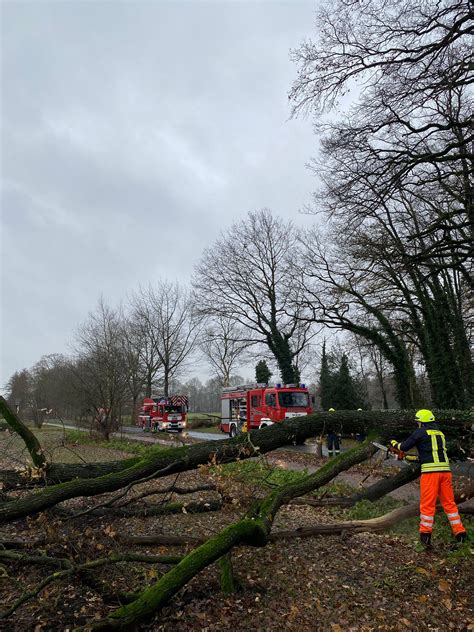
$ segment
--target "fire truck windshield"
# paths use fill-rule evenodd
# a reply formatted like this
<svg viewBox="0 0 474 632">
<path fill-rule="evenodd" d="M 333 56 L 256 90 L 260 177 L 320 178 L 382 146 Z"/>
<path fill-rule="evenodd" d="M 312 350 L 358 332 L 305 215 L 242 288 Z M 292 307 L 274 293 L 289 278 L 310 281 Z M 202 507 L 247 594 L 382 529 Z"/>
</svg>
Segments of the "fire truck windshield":
<svg viewBox="0 0 474 632">
<path fill-rule="evenodd" d="M 183 412 L 183 408 L 182 406 L 172 405 L 166 405 L 165 408 L 166 412 L 171 413 L 181 413 Z"/>
<path fill-rule="evenodd" d="M 301 408 L 305 408 L 309 406 L 308 399 L 308 394 L 303 392 L 278 392 L 278 399 L 280 407 L 287 408 L 293 408 L 297 407 Z"/>
</svg>

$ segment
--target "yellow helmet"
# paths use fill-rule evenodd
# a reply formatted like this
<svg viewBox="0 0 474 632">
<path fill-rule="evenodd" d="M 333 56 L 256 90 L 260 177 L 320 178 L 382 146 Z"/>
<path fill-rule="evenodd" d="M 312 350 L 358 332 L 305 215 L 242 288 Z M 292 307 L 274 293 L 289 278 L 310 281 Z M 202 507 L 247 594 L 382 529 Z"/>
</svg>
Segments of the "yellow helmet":
<svg viewBox="0 0 474 632">
<path fill-rule="evenodd" d="M 328 412 L 335 412 L 335 409 L 334 408 L 330 408 L 329 407 Z"/>
<path fill-rule="evenodd" d="M 435 417 L 432 411 L 426 409 L 422 409 L 418 411 L 417 412 L 415 416 L 417 421 L 423 423 L 427 423 L 435 421 Z"/>
</svg>

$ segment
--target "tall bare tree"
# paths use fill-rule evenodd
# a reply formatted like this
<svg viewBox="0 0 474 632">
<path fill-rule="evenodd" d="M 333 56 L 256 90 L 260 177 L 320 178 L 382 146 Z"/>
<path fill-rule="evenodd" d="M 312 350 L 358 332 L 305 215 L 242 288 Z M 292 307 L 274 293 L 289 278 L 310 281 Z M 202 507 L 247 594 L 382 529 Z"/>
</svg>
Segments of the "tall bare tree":
<svg viewBox="0 0 474 632">
<path fill-rule="evenodd" d="M 5 387 L 7 394 L 7 399 L 10 405 L 15 411 L 21 415 L 23 414 L 24 409 L 26 409 L 30 402 L 30 398 L 32 378 L 30 371 L 23 369 L 23 370 L 15 372 L 9 379 Z"/>
<path fill-rule="evenodd" d="M 296 282 L 293 260 L 297 247 L 295 230 L 291 222 L 286 222 L 272 215 L 268 208 L 257 212 L 250 212 L 245 220 L 235 224 L 220 237 L 212 248 L 206 249 L 196 269 L 194 284 L 197 308 L 201 313 L 230 320 L 244 328 L 248 344 L 262 343 L 268 347 L 276 359 L 284 382 L 290 383 L 296 380 L 295 360 L 313 335 L 311 323 L 301 321 L 302 304 L 299 286 Z"/>
<path fill-rule="evenodd" d="M 472 209 L 473 188 L 471 154 L 473 101 L 469 87 L 474 77 L 470 47 L 474 18 L 472 3 L 459 0 L 425 0 L 412 6 L 401 0 L 388 3 L 378 0 L 341 0 L 323 5 L 318 17 L 318 42 L 304 43 L 294 54 L 300 70 L 291 94 L 295 113 L 308 110 L 314 115 L 316 129 L 322 136 L 322 156 L 312 164 L 324 184 L 316 200 L 318 210 L 324 210 L 328 224 L 326 245 L 316 234 L 306 239 L 309 286 L 313 310 L 329 325 L 346 329 L 375 343 L 394 368 L 400 406 L 413 405 L 418 400 L 412 360 L 417 353 L 427 370 L 434 404 L 445 407 L 467 407 L 474 399 L 474 376 L 467 323 L 466 288 L 473 287 L 472 264 L 474 225 Z M 347 112 L 327 119 L 322 116 L 350 88 L 356 85 L 356 97 Z"/>
<path fill-rule="evenodd" d="M 72 369 L 76 382 L 76 386 L 93 415 L 97 428 L 103 433 L 104 437 L 108 439 L 111 432 L 116 426 L 127 391 L 128 370 L 123 351 L 123 324 L 121 314 L 107 306 L 101 297 L 95 311 L 89 314 L 88 320 L 79 327 L 76 333 L 75 340 L 76 363 Z"/>
<path fill-rule="evenodd" d="M 149 291 L 145 289 L 141 288 L 131 297 L 131 307 L 129 319 L 130 323 L 127 328 L 128 332 L 128 337 L 136 346 L 139 356 L 139 366 L 143 368 L 144 378 L 145 396 L 149 398 L 152 396 L 153 385 L 161 366 L 161 360 L 158 350 L 159 343 L 158 338 L 159 323 L 157 319 L 157 315 L 151 305 L 148 297 Z"/>
<path fill-rule="evenodd" d="M 160 372 L 161 385 L 165 396 L 169 396 L 170 381 L 177 376 L 179 371 L 183 369 L 186 362 L 195 349 L 201 322 L 195 317 L 193 308 L 188 291 L 179 284 L 162 280 L 145 290 L 141 290 L 135 301 L 134 310 L 136 318 L 142 323 L 146 332 L 145 345 L 146 355 L 150 360 L 150 368 L 154 371 L 153 376 Z M 147 382 L 151 391 L 151 379 Z M 151 370 L 148 377 L 152 377 Z"/>
<path fill-rule="evenodd" d="M 474 138 L 472 94 L 469 89 L 473 82 L 472 45 L 474 10 L 471 0 L 425 0 L 416 3 L 394 0 L 389 3 L 379 0 L 338 0 L 323 3 L 318 13 L 315 39 L 302 44 L 292 55 L 298 66 L 298 75 L 290 93 L 294 114 L 309 112 L 314 115 L 316 130 L 323 136 L 323 149 L 335 158 L 328 163 L 327 154 L 317 165 L 318 171 L 335 174 L 341 197 L 355 201 L 363 199 L 377 207 L 381 198 L 388 198 L 402 187 L 419 188 L 419 182 L 437 182 L 451 199 L 450 208 L 434 203 L 427 221 L 414 236 L 435 235 L 428 249 L 419 247 L 411 254 L 417 262 L 437 270 L 444 257 L 452 258 L 454 250 L 460 262 L 471 256 L 474 231 L 472 164 L 472 145 Z M 336 117 L 324 118 L 323 113 L 334 109 L 349 91 L 355 95 L 350 109 Z M 346 163 L 346 178 L 341 178 L 336 167 Z M 350 164 L 343 152 L 349 145 L 351 149 Z M 372 196 L 364 183 L 371 180 Z M 433 247 L 441 260 L 433 261 Z"/>
<path fill-rule="evenodd" d="M 34 421 L 37 426 L 41 426 L 46 417 L 45 413 L 62 417 L 71 416 L 74 412 L 74 398 L 70 380 L 70 360 L 61 354 L 50 354 L 42 357 L 32 368 L 31 373 L 32 378 L 31 385 L 30 410 Z"/>
<path fill-rule="evenodd" d="M 131 413 L 132 421 L 136 422 L 138 411 L 138 402 L 139 398 L 142 394 L 150 376 L 149 365 L 146 361 L 147 357 L 148 341 L 146 337 L 147 328 L 143 326 L 143 324 L 140 319 L 136 320 L 130 317 L 126 317 L 122 324 L 122 338 L 123 354 L 127 369 L 127 385 L 131 400 Z"/>
</svg>

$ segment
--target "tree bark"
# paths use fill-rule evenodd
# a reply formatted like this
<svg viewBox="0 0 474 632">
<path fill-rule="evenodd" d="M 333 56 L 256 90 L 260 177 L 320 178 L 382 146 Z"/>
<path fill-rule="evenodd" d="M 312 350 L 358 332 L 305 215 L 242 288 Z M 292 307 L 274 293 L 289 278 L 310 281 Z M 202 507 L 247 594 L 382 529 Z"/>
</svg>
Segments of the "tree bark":
<svg viewBox="0 0 474 632">
<path fill-rule="evenodd" d="M 47 463 L 46 458 L 37 437 L 31 431 L 19 418 L 12 410 L 6 400 L 0 395 L 0 412 L 3 416 L 11 429 L 21 436 L 30 454 L 34 466 L 39 469 L 46 469 Z"/>
<path fill-rule="evenodd" d="M 365 489 L 355 493 L 347 497 L 323 498 L 296 498 L 291 501 L 291 504 L 300 505 L 323 506 L 337 506 L 350 507 L 362 500 L 368 500 L 372 502 L 379 499 L 387 494 L 404 485 L 415 480 L 420 476 L 421 470 L 420 465 L 416 464 L 411 464 L 403 467 L 396 475 L 385 479 L 381 479 Z"/>
<path fill-rule="evenodd" d="M 165 451 L 161 449 L 156 453 L 156 461 L 157 471 L 170 463 L 169 456 L 172 452 L 176 460 L 181 462 L 181 469 L 173 471 L 185 471 L 207 463 L 210 457 L 215 458 L 217 462 L 233 461 L 237 457 L 244 458 L 269 451 L 288 444 L 297 443 L 313 436 L 318 436 L 325 431 L 330 424 L 337 424 L 345 434 L 375 431 L 380 434 L 382 441 L 394 435 L 402 437 L 415 429 L 414 417 L 415 411 L 406 410 L 396 411 L 387 411 L 347 411 L 323 412 L 293 419 L 232 439 L 217 442 L 213 441 L 176 448 Z M 31 481 L 30 484 L 51 484 L 65 482 L 78 478 L 97 478 L 124 470 L 139 463 L 145 457 L 133 457 L 125 460 L 103 463 L 81 464 L 51 464 L 45 475 L 45 480 Z M 469 454 L 470 428 L 474 421 L 474 412 L 454 410 L 434 410 L 435 415 L 448 439 L 462 442 L 463 449 Z M 0 472 L 0 479 L 4 484 L 4 489 L 25 485 L 25 479 L 16 470 L 5 470 Z M 242 443 L 246 443 L 246 457 L 242 452 Z M 150 458 L 153 453 L 153 447 L 149 447 Z M 251 454 L 253 445 L 257 450 Z"/>
<path fill-rule="evenodd" d="M 364 411 L 338 411 L 331 413 L 319 413 L 304 417 L 290 419 L 282 423 L 249 433 L 244 433 L 232 439 L 217 442 L 213 441 L 156 452 L 150 449 L 150 455 L 125 460 L 118 472 L 116 464 L 100 464 L 96 470 L 112 472 L 92 479 L 92 466 L 72 466 L 75 472 L 82 471 L 88 478 L 73 480 L 49 487 L 39 492 L 7 502 L 0 503 L 0 524 L 42 511 L 66 500 L 81 496 L 89 497 L 118 490 L 144 477 L 156 478 L 193 469 L 210 462 L 219 463 L 248 458 L 268 452 L 285 445 L 296 443 L 321 433 L 328 424 L 340 423 L 345 432 L 368 431 L 378 425 L 379 440 L 383 441 L 390 436 L 413 426 L 414 413 L 409 411 L 375 413 Z M 472 414 L 468 411 L 442 411 L 436 418 L 445 420 L 446 432 L 451 431 L 458 436 L 467 433 L 472 421 Z"/>
<path fill-rule="evenodd" d="M 357 520 L 325 525 L 316 525 L 312 527 L 304 527 L 294 530 L 284 530 L 273 532 L 269 538 L 273 541 L 287 538 L 302 537 L 308 537 L 318 535 L 331 535 L 343 533 L 376 532 L 383 531 L 408 518 L 418 516 L 420 510 L 418 502 L 396 509 L 382 516 L 376 518 L 364 520 Z M 463 502 L 474 496 L 474 482 L 471 483 L 455 495 L 455 499 L 458 504 Z M 437 510 L 441 509 L 439 504 Z"/>
</svg>

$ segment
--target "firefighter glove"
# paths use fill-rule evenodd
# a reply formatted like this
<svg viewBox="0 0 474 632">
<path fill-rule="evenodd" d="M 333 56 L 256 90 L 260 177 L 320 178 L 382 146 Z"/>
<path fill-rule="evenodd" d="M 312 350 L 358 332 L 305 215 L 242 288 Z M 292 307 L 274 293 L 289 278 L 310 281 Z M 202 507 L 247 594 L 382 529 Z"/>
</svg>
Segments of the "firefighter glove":
<svg viewBox="0 0 474 632">
<path fill-rule="evenodd" d="M 390 441 L 390 445 L 393 447 L 398 448 L 398 442 L 394 439 L 393 439 Z"/>
</svg>

